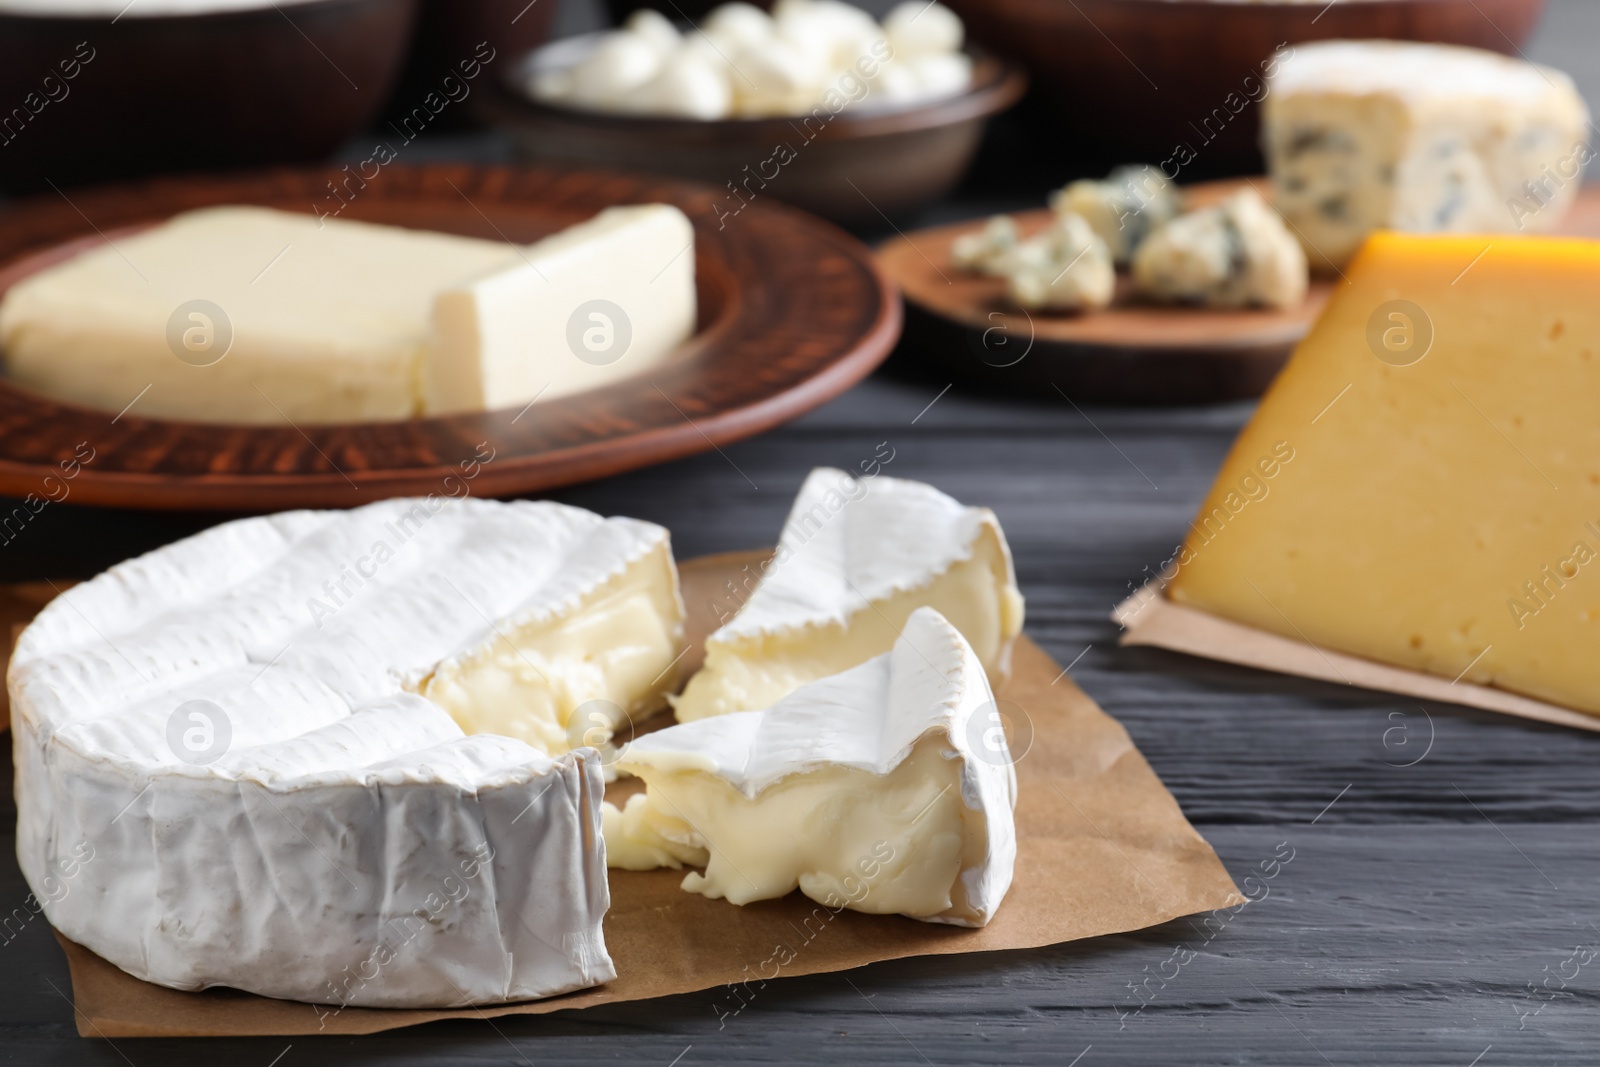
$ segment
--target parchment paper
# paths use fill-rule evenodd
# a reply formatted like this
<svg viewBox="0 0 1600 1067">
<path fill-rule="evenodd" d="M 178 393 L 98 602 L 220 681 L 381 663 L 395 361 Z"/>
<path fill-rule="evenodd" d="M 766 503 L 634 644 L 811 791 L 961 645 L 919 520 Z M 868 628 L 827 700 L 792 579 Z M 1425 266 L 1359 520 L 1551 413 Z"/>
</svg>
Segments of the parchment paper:
<svg viewBox="0 0 1600 1067">
<path fill-rule="evenodd" d="M 737 1013 L 741 1004 L 758 1003 L 765 979 L 840 970 L 905 956 L 1022 949 L 1151 926 L 1183 915 L 1234 905 L 1244 901 L 1212 849 L 1191 826 L 1123 729 L 1082 693 L 1055 662 L 1024 636 L 1015 648 L 1013 677 L 999 695 L 1017 759 L 1019 852 L 1014 884 L 992 923 L 978 931 L 845 911 L 833 914 L 798 894 L 741 908 L 680 890 L 684 871 L 611 872 L 612 906 L 605 919 L 605 938 L 620 977 L 601 987 L 538 1002 L 452 1010 L 331 1009 L 222 989 L 188 993 L 144 983 L 65 938 L 80 1034 L 92 1037 L 361 1034 L 442 1019 L 545 1013 L 704 990 L 702 1010 L 714 1018 Z M 694 560 L 681 568 L 690 615 L 691 661 L 712 624 L 714 601 L 729 576 L 768 553 L 739 553 Z"/>
<path fill-rule="evenodd" d="M 1203 611 L 1167 600 L 1152 583 L 1116 606 L 1111 617 L 1125 628 L 1120 638 L 1121 645 L 1152 646 L 1259 669 L 1317 679 L 1440 702 L 1459 704 L 1589 731 L 1600 731 L 1600 717 L 1493 688 L 1466 682 L 1453 682 L 1441 677 L 1344 654 L 1226 620 Z"/>
</svg>

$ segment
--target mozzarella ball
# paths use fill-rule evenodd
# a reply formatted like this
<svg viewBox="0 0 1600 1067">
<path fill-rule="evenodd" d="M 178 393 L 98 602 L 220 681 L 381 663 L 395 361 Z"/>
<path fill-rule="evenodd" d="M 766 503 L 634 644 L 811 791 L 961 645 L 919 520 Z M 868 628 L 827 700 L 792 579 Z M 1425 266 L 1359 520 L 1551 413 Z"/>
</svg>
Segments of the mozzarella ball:
<svg viewBox="0 0 1600 1067">
<path fill-rule="evenodd" d="M 920 97 L 926 99 L 956 95 L 966 91 L 971 81 L 972 65 L 968 56 L 960 53 L 947 54 L 933 54 L 917 56 L 907 61 L 907 65 L 917 78 Z"/>
<path fill-rule="evenodd" d="M 714 65 L 686 49 L 669 58 L 657 76 L 634 92 L 642 110 L 658 115 L 705 120 L 725 119 L 732 111 L 733 95 L 726 76 Z"/>
<path fill-rule="evenodd" d="M 546 69 L 534 73 L 529 80 L 529 88 L 536 99 L 549 102 L 561 101 L 570 94 L 572 86 L 572 71 L 567 69 Z"/>
<path fill-rule="evenodd" d="M 711 38 L 718 47 L 731 54 L 756 46 L 775 35 L 775 27 L 772 18 L 759 8 L 748 3 L 733 2 L 719 6 L 708 15 L 701 27 L 705 35 Z"/>
<path fill-rule="evenodd" d="M 648 8 L 642 8 L 633 12 L 623 24 L 623 29 L 651 43 L 664 58 L 681 47 L 683 39 L 672 22 L 659 12 Z"/>
<path fill-rule="evenodd" d="M 631 32 L 615 32 L 606 36 L 589 56 L 573 68 L 568 98 L 577 104 L 599 108 L 610 107 L 654 76 L 661 68 L 661 55 L 649 41 Z"/>
<path fill-rule="evenodd" d="M 915 56 L 956 52 L 961 49 L 964 38 L 964 27 L 959 17 L 948 8 L 936 3 L 927 4 L 917 0 L 907 0 L 894 8 L 885 19 L 884 28 L 897 57 L 910 59 Z"/>
<path fill-rule="evenodd" d="M 878 75 L 872 81 L 872 94 L 881 102 L 891 104 L 906 104 L 918 100 L 921 95 L 921 83 L 915 71 L 905 62 L 892 61 L 881 65 Z"/>
<path fill-rule="evenodd" d="M 827 73 L 825 66 L 809 53 L 784 39 L 774 39 L 742 53 L 733 63 L 735 84 L 741 94 L 760 101 L 789 100 L 800 94 L 818 90 Z"/>
</svg>

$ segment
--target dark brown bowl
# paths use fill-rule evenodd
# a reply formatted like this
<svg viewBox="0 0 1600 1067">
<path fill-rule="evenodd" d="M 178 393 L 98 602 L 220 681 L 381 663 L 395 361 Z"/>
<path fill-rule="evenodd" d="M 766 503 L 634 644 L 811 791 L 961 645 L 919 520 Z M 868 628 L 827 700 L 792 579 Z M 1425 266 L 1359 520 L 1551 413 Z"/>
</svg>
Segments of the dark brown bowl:
<svg viewBox="0 0 1600 1067">
<path fill-rule="evenodd" d="M 1189 145 L 1205 172 L 1259 172 L 1258 109 L 1247 101 L 1261 96 L 1262 63 L 1281 45 L 1328 39 L 1400 39 L 1452 43 L 1511 53 L 1527 39 L 1543 10 L 1545 0 L 1335 0 L 1331 3 L 1222 3 L 1211 0 L 945 0 L 964 19 L 972 39 L 1025 63 L 1046 95 L 1059 104 L 1070 135 L 1094 141 L 1097 155 L 1115 152 L 1127 160 L 1155 163 L 1174 157 L 1178 145 Z"/>
<path fill-rule="evenodd" d="M 521 67 L 509 68 L 477 99 L 482 117 L 513 132 L 523 156 L 531 161 L 658 173 L 701 181 L 727 191 L 722 209 L 731 218 L 745 205 L 768 195 L 844 225 L 913 210 L 939 199 L 958 184 L 975 155 L 987 118 L 1015 104 L 1027 87 L 1020 67 L 988 55 L 976 55 L 972 85 L 963 94 L 895 110 L 841 112 L 825 124 L 802 127 L 799 117 L 707 121 L 608 114 L 540 104 L 528 98 L 517 82 Z M 789 146 L 787 163 L 775 156 L 779 146 Z"/>
<path fill-rule="evenodd" d="M 443 79 L 462 80 L 463 73 L 481 65 L 501 64 L 522 56 L 548 41 L 557 6 L 550 0 L 423 0 L 411 50 L 384 117 L 401 124 L 430 93 L 443 90 L 458 94 L 463 90 Z M 434 130 L 453 130 L 471 127 L 466 108 L 446 107 L 429 126 Z"/>
<path fill-rule="evenodd" d="M 160 172 L 324 158 L 372 119 L 393 87 L 416 20 L 418 0 L 314 0 L 245 10 L 191 15 L 73 17 L 0 14 L 0 105 L 14 110 L 0 123 L 0 190 L 11 194 Z"/>
</svg>

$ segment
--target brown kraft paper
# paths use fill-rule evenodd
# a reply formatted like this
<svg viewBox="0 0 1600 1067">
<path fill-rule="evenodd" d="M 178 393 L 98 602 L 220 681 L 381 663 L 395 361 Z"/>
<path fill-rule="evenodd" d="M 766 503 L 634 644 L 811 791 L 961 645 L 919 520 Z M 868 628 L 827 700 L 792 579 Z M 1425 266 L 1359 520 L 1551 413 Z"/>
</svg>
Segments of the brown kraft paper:
<svg viewBox="0 0 1600 1067">
<path fill-rule="evenodd" d="M 1125 628 L 1119 640 L 1122 645 L 1158 647 L 1218 661 L 1432 701 L 1458 704 L 1589 731 L 1600 731 L 1600 717 L 1491 687 L 1457 681 L 1338 652 L 1234 622 L 1167 599 L 1153 581 L 1115 607 L 1111 618 Z"/>
<path fill-rule="evenodd" d="M 969 929 L 828 909 L 794 892 L 784 899 L 738 907 L 680 890 L 683 871 L 612 872 L 604 935 L 619 977 L 602 986 L 541 1001 L 466 1008 L 414 1010 L 322 1006 L 272 999 L 230 989 L 184 992 L 140 981 L 65 938 L 79 1032 L 90 1037 L 365 1034 L 437 1020 L 547 1013 L 704 990 L 704 1011 L 725 1020 L 758 998 L 765 982 L 777 977 L 840 971 L 878 961 L 914 956 L 1023 949 L 1148 927 L 1188 914 L 1237 905 L 1245 901 L 1210 846 L 1192 826 L 1122 728 L 1072 683 L 1059 666 L 1024 635 L 1015 646 L 1012 677 L 997 695 L 1016 759 L 1018 855 L 1013 886 L 988 927 Z M 693 669 L 725 582 L 767 553 L 734 553 L 689 561 L 681 566 L 691 645 L 684 662 Z M 635 781 L 612 786 L 612 799 L 638 789 Z M 668 723 L 659 715 L 646 728 Z"/>
</svg>

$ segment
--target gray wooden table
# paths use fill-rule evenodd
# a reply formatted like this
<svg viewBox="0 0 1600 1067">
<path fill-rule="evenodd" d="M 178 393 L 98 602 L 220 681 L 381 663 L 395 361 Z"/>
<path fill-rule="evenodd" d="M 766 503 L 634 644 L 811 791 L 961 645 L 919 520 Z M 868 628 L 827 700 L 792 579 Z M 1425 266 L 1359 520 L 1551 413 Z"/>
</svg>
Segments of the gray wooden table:
<svg viewBox="0 0 1600 1067">
<path fill-rule="evenodd" d="M 852 466 L 886 440 L 896 452 L 888 473 L 927 480 L 963 500 L 993 506 L 1008 531 L 1028 605 L 1028 630 L 1131 735 L 1237 879 L 1292 851 L 1263 897 L 1211 937 L 1193 921 L 1043 950 L 877 964 L 851 973 L 779 980 L 720 1030 L 709 993 L 544 1017 L 440 1024 L 368 1038 L 90 1041 L 76 1036 L 64 957 L 41 921 L 0 937 L 0 1062 L 27 1064 L 229 1064 L 235 1067 L 308 1067 L 315 1064 L 621 1063 L 663 1067 L 716 1063 L 1053 1064 L 1479 1065 L 1600 1064 L 1600 736 L 1118 646 L 1109 609 L 1173 550 L 1249 407 L 1141 411 L 938 395 L 941 385 L 876 379 L 789 427 L 715 453 L 566 492 L 559 498 L 606 513 L 631 514 L 670 526 L 680 557 L 771 544 L 795 490 L 813 465 Z M 83 575 L 216 522 L 216 515 L 142 515 L 50 507 L 0 551 L 0 581 Z M 1033 205 L 1063 174 L 1026 130 L 1010 130 L 989 153 L 995 165 L 921 223 Z M 1567 70 L 1600 108 L 1600 2 L 1553 0 L 1527 54 Z M 15 863 L 9 762 L 0 800 L 0 920 L 28 894 Z M 411 155 L 493 158 L 504 149 L 473 138 L 414 146 Z M 585 29 L 583 6 L 575 0 L 562 12 L 567 29 Z"/>
<path fill-rule="evenodd" d="M 709 993 L 537 1018 L 445 1024 L 358 1039 L 82 1040 L 75 1034 L 65 961 L 45 925 L 33 921 L 0 948 L 0 1061 L 23 1063 L 228 1063 L 251 1067 L 362 1063 L 888 1063 L 1211 1064 L 1592 1064 L 1599 1060 L 1599 941 L 1600 737 L 1444 706 L 1432 706 L 1143 650 L 1120 650 L 1108 611 L 1145 569 L 1170 556 L 1248 406 L 1151 412 L 937 395 L 939 386 L 876 379 L 791 426 L 725 450 L 563 493 L 561 499 L 606 513 L 626 513 L 669 525 L 681 557 L 771 543 L 801 478 L 815 464 L 852 465 L 886 440 L 895 452 L 887 473 L 920 479 L 998 512 L 1014 547 L 1032 634 L 1108 712 L 1119 718 L 1237 879 L 1293 850 L 1266 894 L 1209 939 L 1186 919 L 1134 934 L 1032 951 L 883 963 L 856 972 L 779 980 L 720 1030 Z M 0 553 L 0 578 L 86 573 L 216 519 L 212 516 L 146 516 L 51 508 Z M 9 782 L 0 813 L 0 908 L 20 906 L 27 892 L 15 863 Z"/>
</svg>

